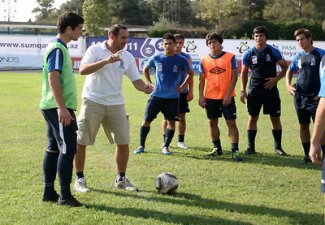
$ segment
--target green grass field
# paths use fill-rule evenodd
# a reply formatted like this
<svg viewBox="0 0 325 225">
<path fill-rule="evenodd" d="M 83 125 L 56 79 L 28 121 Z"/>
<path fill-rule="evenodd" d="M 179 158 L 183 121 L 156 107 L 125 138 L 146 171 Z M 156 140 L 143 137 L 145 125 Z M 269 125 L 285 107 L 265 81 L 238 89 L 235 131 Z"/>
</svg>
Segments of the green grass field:
<svg viewBox="0 0 325 225">
<path fill-rule="evenodd" d="M 1 72 L 0 77 L 0 210 L 0 224 L 235 224 L 275 224 L 279 225 L 292 224 L 324 224 L 323 216 L 324 208 L 323 194 L 320 193 L 320 167 L 303 164 L 301 160 L 303 153 L 299 136 L 299 128 L 291 97 L 285 90 L 284 79 L 279 85 L 282 101 L 283 147 L 291 156 L 282 158 L 273 154 L 273 141 L 270 121 L 267 116 L 260 116 L 256 145 L 257 155 L 245 157 L 243 164 L 230 161 L 230 146 L 224 121 L 220 120 L 221 140 L 226 154 L 220 157 L 211 159 L 204 155 L 212 148 L 208 130 L 208 125 L 205 113 L 197 104 L 197 76 L 195 86 L 195 98 L 190 104 L 191 112 L 187 117 L 188 124 L 186 142 L 192 149 L 184 151 L 176 149 L 177 132 L 172 143 L 174 155 L 170 156 L 161 155 L 160 149 L 162 144 L 161 117 L 153 122 L 146 146 L 147 153 L 140 155 L 130 155 L 127 177 L 139 187 L 140 193 L 131 193 L 111 188 L 115 177 L 114 146 L 108 144 L 101 129 L 94 146 L 88 148 L 85 174 L 92 192 L 85 194 L 74 193 L 81 202 L 87 204 L 88 208 L 68 208 L 41 201 L 43 187 L 42 162 L 45 146 L 45 124 L 38 107 L 41 90 L 41 73 L 9 73 Z M 125 79 L 124 88 L 127 110 L 130 116 L 131 150 L 138 146 L 139 130 L 148 96 L 135 90 L 129 80 Z M 156 175 L 166 171 L 174 173 L 178 178 L 180 185 L 176 195 L 171 196 L 158 194 L 155 189 L 154 182 Z M 240 134 L 240 150 L 244 151 L 247 145 L 246 130 L 247 117 L 246 108 L 237 98 L 238 117 L 237 122 Z M 84 78 L 77 75 L 79 97 Z M 237 91 L 241 87 L 238 82 Z"/>
</svg>

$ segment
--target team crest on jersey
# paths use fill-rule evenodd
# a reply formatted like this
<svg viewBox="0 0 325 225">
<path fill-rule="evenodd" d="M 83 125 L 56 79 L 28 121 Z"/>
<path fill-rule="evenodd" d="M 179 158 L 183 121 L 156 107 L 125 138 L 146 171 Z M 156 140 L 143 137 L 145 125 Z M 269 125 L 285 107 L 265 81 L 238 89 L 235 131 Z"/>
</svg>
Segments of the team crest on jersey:
<svg viewBox="0 0 325 225">
<path fill-rule="evenodd" d="M 314 66 L 316 65 L 316 61 L 314 57 L 311 59 L 311 64 L 309 65 Z"/>
<path fill-rule="evenodd" d="M 266 61 L 269 62 L 271 61 L 271 58 L 269 54 L 267 54 L 266 57 Z"/>
<path fill-rule="evenodd" d="M 210 73 L 219 74 L 220 74 L 226 71 L 225 69 L 219 67 L 215 67 L 209 71 Z"/>
<path fill-rule="evenodd" d="M 126 69 L 124 67 L 124 63 L 121 59 L 119 67 L 121 69 Z"/>
<path fill-rule="evenodd" d="M 178 70 L 177 69 L 177 65 L 174 65 L 173 68 L 172 72 L 177 72 Z"/>
<path fill-rule="evenodd" d="M 158 71 L 162 71 L 163 69 L 162 64 L 160 63 L 157 64 L 157 69 Z"/>
</svg>

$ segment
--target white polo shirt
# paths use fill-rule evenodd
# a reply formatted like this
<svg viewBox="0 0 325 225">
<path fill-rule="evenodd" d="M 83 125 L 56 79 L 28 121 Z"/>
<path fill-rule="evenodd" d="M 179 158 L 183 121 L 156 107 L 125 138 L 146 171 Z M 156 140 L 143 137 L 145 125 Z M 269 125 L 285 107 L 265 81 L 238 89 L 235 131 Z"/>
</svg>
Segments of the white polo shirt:
<svg viewBox="0 0 325 225">
<path fill-rule="evenodd" d="M 140 79 L 140 74 L 136 65 L 135 60 L 131 53 L 124 50 L 120 56 L 121 60 L 117 62 L 108 64 L 92 74 L 87 75 L 84 84 L 82 94 L 82 99 L 86 98 L 94 102 L 105 105 L 119 105 L 124 104 L 124 98 L 122 94 L 122 83 L 124 73 L 132 81 Z M 112 54 L 106 47 L 105 40 L 104 42 L 93 45 L 88 48 L 85 53 L 81 61 L 81 64 L 85 64 L 94 63 L 107 58 Z"/>
</svg>

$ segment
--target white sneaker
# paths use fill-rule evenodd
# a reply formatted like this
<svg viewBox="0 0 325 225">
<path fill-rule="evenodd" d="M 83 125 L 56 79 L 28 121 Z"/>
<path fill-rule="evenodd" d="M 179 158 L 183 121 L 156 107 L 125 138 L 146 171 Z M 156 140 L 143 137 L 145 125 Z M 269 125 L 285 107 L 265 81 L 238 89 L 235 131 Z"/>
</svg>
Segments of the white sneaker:
<svg viewBox="0 0 325 225">
<path fill-rule="evenodd" d="M 123 176 L 122 181 L 115 181 L 114 186 L 115 188 L 122 189 L 129 191 L 133 191 L 136 192 L 138 191 L 138 187 L 137 189 L 125 176 L 124 178 Z"/>
<path fill-rule="evenodd" d="M 90 190 L 87 186 L 85 178 L 80 178 L 76 180 L 73 187 L 74 187 L 74 188 L 77 192 L 84 193 L 89 192 Z"/>
<path fill-rule="evenodd" d="M 183 150 L 190 148 L 183 142 L 178 142 L 178 147 L 182 149 L 185 149 Z"/>
</svg>

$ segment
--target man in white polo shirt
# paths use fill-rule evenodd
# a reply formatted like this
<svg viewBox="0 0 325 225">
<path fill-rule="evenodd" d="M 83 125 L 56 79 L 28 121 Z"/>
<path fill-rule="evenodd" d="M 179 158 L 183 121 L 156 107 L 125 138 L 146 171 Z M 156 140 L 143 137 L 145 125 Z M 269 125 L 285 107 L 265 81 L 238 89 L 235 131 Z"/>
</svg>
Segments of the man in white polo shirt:
<svg viewBox="0 0 325 225">
<path fill-rule="evenodd" d="M 108 40 L 91 46 L 87 50 L 81 62 L 79 71 L 81 75 L 87 75 L 82 92 L 82 104 L 78 118 L 78 126 L 79 126 L 77 142 L 77 154 L 75 155 L 74 162 L 77 178 L 74 185 L 75 190 L 79 192 L 89 192 L 83 172 L 85 163 L 85 151 L 87 145 L 93 145 L 100 126 L 101 124 L 110 143 L 116 143 L 115 154 L 115 158 L 117 165 L 117 176 L 114 186 L 118 188 L 137 192 L 137 188 L 125 177 L 129 155 L 129 124 L 124 104 L 124 99 L 122 93 L 122 83 L 124 73 L 130 79 L 137 90 L 142 91 L 147 94 L 151 93 L 153 89 L 152 85 L 147 85 L 141 80 L 140 75 L 133 56 L 128 52 L 123 50 L 128 41 L 128 31 L 126 26 L 115 24 L 108 29 Z"/>
</svg>

